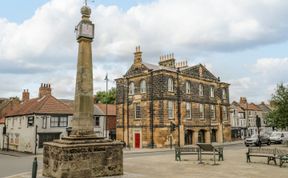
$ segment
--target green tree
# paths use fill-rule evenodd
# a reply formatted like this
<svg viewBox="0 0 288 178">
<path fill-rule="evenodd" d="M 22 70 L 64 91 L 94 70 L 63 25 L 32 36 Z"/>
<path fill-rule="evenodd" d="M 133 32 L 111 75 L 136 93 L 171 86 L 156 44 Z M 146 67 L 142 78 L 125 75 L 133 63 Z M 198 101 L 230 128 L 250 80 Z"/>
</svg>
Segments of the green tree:
<svg viewBox="0 0 288 178">
<path fill-rule="evenodd" d="M 106 91 L 100 91 L 96 92 L 96 95 L 94 95 L 94 103 L 113 104 L 115 103 L 116 95 L 116 88 L 110 88 L 112 89 L 108 90 L 107 94 Z"/>
<path fill-rule="evenodd" d="M 288 86 L 284 86 L 284 84 L 282 83 L 278 85 L 277 86 L 277 90 L 276 88 L 275 94 L 272 95 L 271 103 L 273 103 L 272 107 L 273 107 L 272 111 L 268 114 L 268 124 L 269 122 L 270 126 L 275 127 L 281 129 L 287 129 L 288 127 Z"/>
</svg>

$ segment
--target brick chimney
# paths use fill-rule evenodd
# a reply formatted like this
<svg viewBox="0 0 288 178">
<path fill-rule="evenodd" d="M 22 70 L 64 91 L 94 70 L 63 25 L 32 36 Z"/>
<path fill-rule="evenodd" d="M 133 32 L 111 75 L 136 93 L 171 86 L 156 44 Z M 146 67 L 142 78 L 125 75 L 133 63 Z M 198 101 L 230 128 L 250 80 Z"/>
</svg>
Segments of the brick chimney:
<svg viewBox="0 0 288 178">
<path fill-rule="evenodd" d="M 39 96 L 37 97 L 41 98 L 46 95 L 51 95 L 51 88 L 50 84 L 41 83 L 41 85 L 39 89 Z"/>
<path fill-rule="evenodd" d="M 27 88 L 26 91 L 24 88 L 24 91 L 22 93 L 22 101 L 25 102 L 29 100 L 30 98 L 30 94 Z"/>
<path fill-rule="evenodd" d="M 248 104 L 247 101 L 246 97 L 240 97 L 240 104 Z"/>
</svg>

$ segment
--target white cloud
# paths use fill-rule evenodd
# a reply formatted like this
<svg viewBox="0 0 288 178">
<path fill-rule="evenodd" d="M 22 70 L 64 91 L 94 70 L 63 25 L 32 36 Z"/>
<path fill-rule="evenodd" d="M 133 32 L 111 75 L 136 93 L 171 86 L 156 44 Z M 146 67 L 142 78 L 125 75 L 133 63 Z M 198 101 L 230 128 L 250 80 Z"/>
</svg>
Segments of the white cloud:
<svg viewBox="0 0 288 178">
<path fill-rule="evenodd" d="M 93 44 L 93 50 L 94 66 L 95 90 L 105 89 L 103 82 L 107 70 L 112 78 L 120 77 L 127 70 L 133 59 L 133 51 L 135 46 L 141 44 L 144 54 L 145 62 L 157 63 L 161 54 L 173 51 L 180 56 L 184 54 L 190 56 L 201 52 L 230 51 L 241 50 L 267 44 L 281 42 L 287 40 L 287 34 L 288 26 L 286 22 L 288 1 L 274 0 L 240 0 L 183 0 L 179 1 L 171 0 L 160 0 L 149 3 L 132 7 L 126 11 L 116 6 L 107 6 L 99 5 L 92 8 L 92 19 L 95 24 L 95 38 Z M 38 8 L 33 17 L 20 24 L 10 22 L 4 18 L 0 18 L 0 64 L 5 64 L 0 67 L 0 82 L 7 82 L 7 86 L 0 85 L 1 95 L 11 95 L 12 92 L 7 92 L 7 88 L 35 86 L 37 91 L 40 83 L 50 82 L 55 89 L 55 93 L 61 97 L 73 97 L 77 52 L 77 44 L 74 33 L 74 27 L 80 20 L 80 9 L 82 2 L 78 0 L 52 0 Z M 249 87 L 253 87 L 254 77 L 245 77 L 236 81 L 235 86 L 241 94 L 241 89 L 248 92 Z M 264 68 L 271 65 L 261 58 L 254 66 L 257 75 L 266 75 L 274 70 Z M 12 77 L 15 81 L 24 80 L 14 85 L 7 81 L 6 76 Z M 23 73 L 24 70 L 25 76 L 19 77 L 16 73 Z M 284 73 L 287 71 L 283 68 L 277 68 Z M 285 63 L 278 63 L 282 66 L 287 64 L 287 58 Z M 216 71 L 220 77 L 222 71 Z M 213 70 L 212 65 L 207 67 Z"/>
</svg>

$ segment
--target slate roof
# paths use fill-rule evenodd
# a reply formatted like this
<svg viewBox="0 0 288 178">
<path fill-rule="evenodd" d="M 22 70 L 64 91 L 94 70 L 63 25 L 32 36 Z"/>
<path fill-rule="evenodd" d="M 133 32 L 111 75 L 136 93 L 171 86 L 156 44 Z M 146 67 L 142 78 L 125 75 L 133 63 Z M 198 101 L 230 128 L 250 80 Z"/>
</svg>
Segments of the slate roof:
<svg viewBox="0 0 288 178">
<path fill-rule="evenodd" d="M 71 107 L 63 102 L 57 99 L 51 95 L 46 95 L 41 98 L 37 98 L 31 99 L 25 102 L 21 103 L 18 109 L 11 111 L 13 112 L 8 113 L 6 117 L 19 116 L 23 115 L 38 114 L 73 114 L 73 111 Z"/>
<path fill-rule="evenodd" d="M 116 116 L 116 105 L 114 104 L 107 104 L 107 112 L 108 114 L 106 115 L 111 116 Z M 106 110 L 106 104 L 95 104 L 96 107 L 100 109 L 103 113 L 105 116 Z"/>
</svg>

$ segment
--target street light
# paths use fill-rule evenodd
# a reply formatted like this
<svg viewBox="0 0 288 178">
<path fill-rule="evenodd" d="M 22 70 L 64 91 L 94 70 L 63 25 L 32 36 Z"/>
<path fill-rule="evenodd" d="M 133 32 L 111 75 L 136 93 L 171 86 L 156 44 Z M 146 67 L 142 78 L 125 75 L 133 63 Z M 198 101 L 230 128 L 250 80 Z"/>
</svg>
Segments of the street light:
<svg viewBox="0 0 288 178">
<path fill-rule="evenodd" d="M 104 80 L 106 81 L 106 94 L 105 101 L 106 99 L 105 104 L 105 111 L 106 109 L 105 114 L 105 136 L 107 139 L 107 124 L 108 122 L 107 117 L 108 113 L 107 112 L 108 108 L 107 107 L 108 97 L 107 99 L 108 95 L 108 79 L 109 81 L 108 77 L 108 73 L 107 72 Z M 109 131 L 110 133 L 110 130 Z"/>
</svg>

